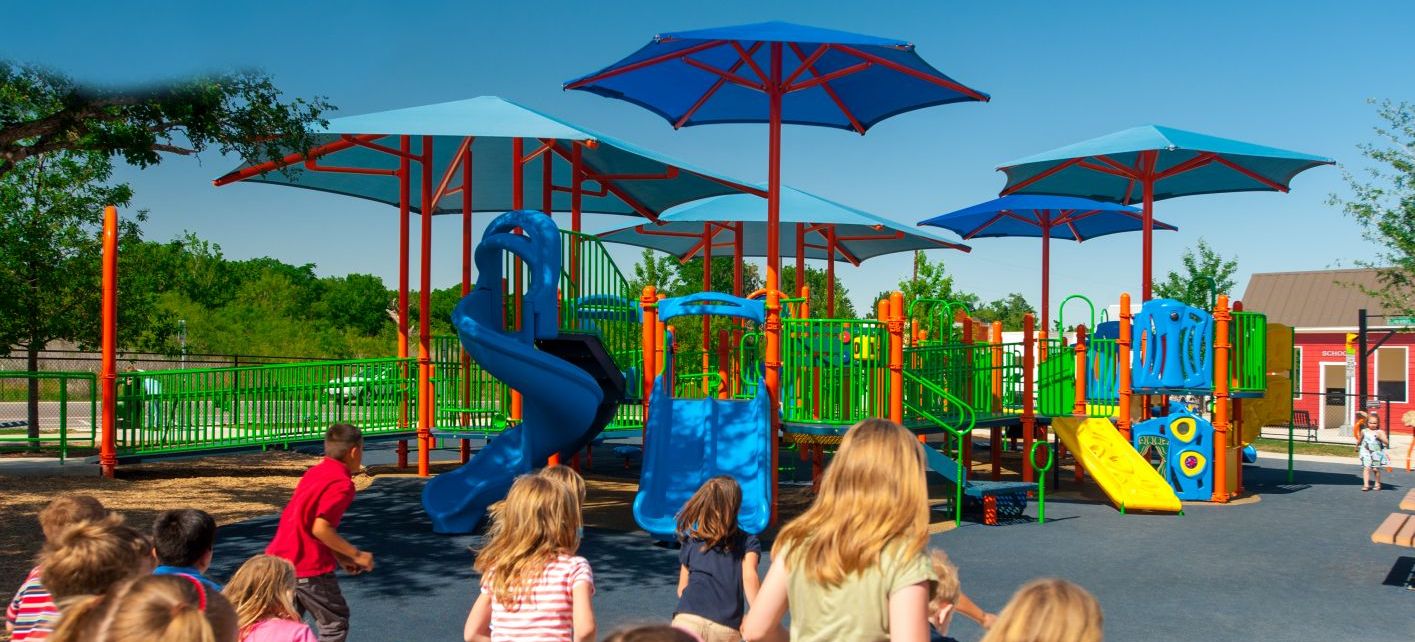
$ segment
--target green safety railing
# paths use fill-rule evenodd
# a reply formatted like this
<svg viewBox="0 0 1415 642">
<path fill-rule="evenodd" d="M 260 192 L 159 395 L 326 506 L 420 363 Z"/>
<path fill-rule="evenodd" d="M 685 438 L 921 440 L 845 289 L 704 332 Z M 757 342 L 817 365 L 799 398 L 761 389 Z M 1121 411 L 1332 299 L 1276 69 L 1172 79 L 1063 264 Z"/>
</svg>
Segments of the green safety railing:
<svg viewBox="0 0 1415 642">
<path fill-rule="evenodd" d="M 299 363 L 247 367 L 124 372 L 117 375 L 117 446 L 120 456 L 170 453 L 258 446 L 273 446 L 321 439 L 330 423 L 356 423 L 366 435 L 412 433 L 416 424 L 417 392 L 416 362 L 410 359 L 387 358 Z"/>
<path fill-rule="evenodd" d="M 0 448 L 17 448 L 36 449 L 51 446 L 57 446 L 61 462 L 67 458 L 70 446 L 95 447 L 98 428 L 98 389 L 96 376 L 93 372 L 45 371 L 0 371 Z M 32 392 L 37 396 L 38 439 L 29 437 L 30 421 L 28 402 Z"/>
<path fill-rule="evenodd" d="M 970 405 L 979 417 L 996 417 L 1020 412 L 1023 402 L 1023 391 L 1022 342 L 999 344 L 980 343 L 940 345 L 928 343 L 904 349 L 904 368 L 938 385 Z M 1000 388 L 995 386 L 998 380 L 1002 383 Z"/>
<path fill-rule="evenodd" d="M 956 312 L 960 310 L 966 315 L 971 313 L 967 305 L 960 301 L 931 298 L 919 298 L 910 302 L 905 314 L 915 329 L 925 330 L 926 335 L 925 342 L 932 344 L 952 344 L 958 340 L 959 329 L 955 327 Z"/>
<path fill-rule="evenodd" d="M 467 356 L 456 336 L 434 336 L 432 340 L 432 379 L 434 399 L 434 428 L 446 430 L 466 430 L 489 433 L 502 431 L 507 425 L 507 412 L 510 407 L 510 392 L 507 386 L 493 377 Z"/>
<path fill-rule="evenodd" d="M 1266 389 L 1266 314 L 1257 312 L 1236 311 L 1232 313 L 1231 336 L 1232 351 L 1230 361 L 1231 390 L 1233 394 L 1244 396 L 1260 396 Z"/>
<path fill-rule="evenodd" d="M 1075 400 L 1075 355 L 1073 347 L 1058 339 L 1047 339 L 1046 358 L 1039 360 L 1036 385 L 1037 391 L 1037 413 L 1043 416 L 1071 416 L 1074 410 Z"/>
<path fill-rule="evenodd" d="M 791 423 L 847 426 L 865 418 L 888 416 L 888 353 L 889 337 L 885 323 L 876 320 L 784 319 L 783 323 L 782 408 L 783 421 Z"/>
<path fill-rule="evenodd" d="M 927 379 L 919 373 L 906 371 L 903 375 L 904 390 L 903 399 L 904 410 L 907 417 L 928 422 L 944 430 L 950 437 L 956 465 L 955 476 L 956 482 L 953 503 L 955 524 L 960 525 L 962 520 L 963 494 L 968 472 L 961 457 L 956 454 L 961 452 L 963 440 L 968 439 L 977 421 L 972 407 L 934 382 Z"/>
<path fill-rule="evenodd" d="M 1119 405 L 1119 375 L 1118 343 L 1117 339 L 1101 339 L 1089 336 L 1086 355 L 1087 364 L 1086 398 L 1089 417 L 1109 417 L 1117 414 Z"/>
</svg>

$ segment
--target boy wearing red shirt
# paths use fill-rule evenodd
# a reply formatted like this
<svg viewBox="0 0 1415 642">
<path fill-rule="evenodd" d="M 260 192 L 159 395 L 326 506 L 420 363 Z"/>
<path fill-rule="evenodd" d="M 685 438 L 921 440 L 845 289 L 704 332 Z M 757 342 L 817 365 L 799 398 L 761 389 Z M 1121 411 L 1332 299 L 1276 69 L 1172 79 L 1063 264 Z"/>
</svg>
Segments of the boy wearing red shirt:
<svg viewBox="0 0 1415 642">
<path fill-rule="evenodd" d="M 359 429 L 350 424 L 333 424 L 327 431 L 324 442 L 325 458 L 303 475 L 281 516 L 276 533 L 265 553 L 286 559 L 294 565 L 297 578 L 295 600 L 297 608 L 314 616 L 320 642 L 343 642 L 347 638 L 350 610 L 339 588 L 335 571 L 338 566 L 352 574 L 374 570 L 373 554 L 358 549 L 338 534 L 337 528 L 356 491 L 351 476 L 362 468 L 363 440 Z"/>
</svg>

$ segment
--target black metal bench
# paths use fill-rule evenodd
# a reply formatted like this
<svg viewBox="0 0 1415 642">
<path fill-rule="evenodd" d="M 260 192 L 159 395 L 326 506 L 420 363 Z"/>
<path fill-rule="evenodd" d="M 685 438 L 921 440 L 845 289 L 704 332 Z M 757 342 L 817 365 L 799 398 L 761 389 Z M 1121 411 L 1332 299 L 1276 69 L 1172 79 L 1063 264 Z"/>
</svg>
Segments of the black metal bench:
<svg viewBox="0 0 1415 642">
<path fill-rule="evenodd" d="M 1311 418 L 1309 410 L 1294 410 L 1292 417 L 1292 427 L 1294 431 L 1306 431 L 1306 436 L 1305 441 L 1310 442 L 1316 442 L 1318 426 Z"/>
</svg>

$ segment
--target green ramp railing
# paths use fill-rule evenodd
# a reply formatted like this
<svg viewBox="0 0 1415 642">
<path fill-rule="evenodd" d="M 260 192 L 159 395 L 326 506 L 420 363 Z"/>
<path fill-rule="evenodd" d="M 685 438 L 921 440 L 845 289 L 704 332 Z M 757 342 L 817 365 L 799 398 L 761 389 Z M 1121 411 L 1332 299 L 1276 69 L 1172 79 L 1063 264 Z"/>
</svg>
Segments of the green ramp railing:
<svg viewBox="0 0 1415 642">
<path fill-rule="evenodd" d="M 349 422 L 359 426 L 366 436 L 411 433 L 416 422 L 416 361 L 409 359 L 385 358 L 226 368 L 123 372 L 117 375 L 117 448 L 121 457 L 249 447 L 265 447 L 320 440 L 331 423 Z"/>
<path fill-rule="evenodd" d="M 847 427 L 865 418 L 888 416 L 888 354 L 889 338 L 886 323 L 874 320 L 804 319 L 783 319 L 782 340 L 782 418 L 787 423 L 808 424 Z"/>
<path fill-rule="evenodd" d="M 925 378 L 919 373 L 906 371 L 903 375 L 904 390 L 903 401 L 905 414 L 930 423 L 942 429 L 952 438 L 956 464 L 954 506 L 954 520 L 956 525 L 961 524 L 964 489 L 967 478 L 967 472 L 961 456 L 964 440 L 969 438 L 975 425 L 975 415 L 972 407 L 937 384 Z"/>
<path fill-rule="evenodd" d="M 98 421 L 98 388 L 95 374 L 91 372 L 47 371 L 0 371 L 0 448 L 9 449 L 13 448 L 38 449 L 50 446 L 57 446 L 61 462 L 68 457 L 69 446 L 95 447 Z M 30 437 L 31 421 L 29 402 L 32 395 L 36 398 L 35 419 L 37 438 Z"/>
</svg>

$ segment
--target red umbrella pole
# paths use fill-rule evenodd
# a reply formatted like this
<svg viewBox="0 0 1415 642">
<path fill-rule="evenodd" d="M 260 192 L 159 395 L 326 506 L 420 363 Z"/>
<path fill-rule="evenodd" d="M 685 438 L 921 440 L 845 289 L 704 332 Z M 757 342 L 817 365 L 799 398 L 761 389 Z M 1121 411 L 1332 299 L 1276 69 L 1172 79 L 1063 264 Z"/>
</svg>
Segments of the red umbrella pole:
<svg viewBox="0 0 1415 642">
<path fill-rule="evenodd" d="M 836 241 L 836 230 L 835 225 L 827 226 L 827 262 L 826 275 L 827 285 L 826 314 L 827 318 L 835 318 L 835 263 Z"/>
<path fill-rule="evenodd" d="M 743 277 L 743 273 L 745 257 L 743 255 L 743 223 L 737 222 L 734 227 L 734 256 L 736 260 L 734 262 L 734 295 L 738 297 L 742 297 L 744 288 Z"/>
<path fill-rule="evenodd" d="M 418 355 L 418 475 L 424 478 L 430 474 L 431 427 L 433 410 L 430 351 L 431 226 L 435 205 L 432 201 L 433 136 L 422 136 L 421 182 L 420 269 L 420 291 L 419 295 L 420 311 Z"/>
<path fill-rule="evenodd" d="M 410 158 L 410 136 L 400 136 L 399 175 L 399 267 L 397 306 L 398 312 L 398 339 L 397 352 L 399 360 L 407 360 L 409 353 L 408 321 L 409 315 L 409 242 L 411 173 Z M 406 439 L 399 439 L 397 446 L 397 464 L 400 469 L 408 467 L 408 444 Z M 408 423 L 408 400 L 406 393 L 400 396 L 399 421 L 400 429 L 406 430 Z M 406 391 L 407 383 L 407 362 L 402 361 L 399 370 L 403 379 L 402 388 Z"/>
<path fill-rule="evenodd" d="M 100 369 L 101 403 L 100 466 L 102 477 L 114 478 L 117 464 L 116 447 L 116 346 L 117 282 L 118 218 L 116 206 L 105 206 L 102 232 L 101 353 L 102 357 Z"/>
<path fill-rule="evenodd" d="M 795 279 L 793 296 L 799 296 L 805 284 L 805 237 L 804 224 L 798 222 L 795 226 L 796 255 L 795 272 Z"/>
<path fill-rule="evenodd" d="M 771 449 L 771 501 L 770 522 L 774 524 L 777 519 L 779 443 L 778 437 L 780 392 L 781 336 L 779 277 L 780 170 L 780 145 L 782 118 L 782 43 L 774 42 L 770 44 L 771 66 L 767 92 L 769 100 L 769 144 L 766 289 L 767 295 L 765 332 L 766 346 L 764 382 L 769 398 L 769 418 Z"/>
<path fill-rule="evenodd" d="M 1142 152 L 1144 171 L 1142 182 L 1143 194 L 1142 217 L 1142 302 L 1150 300 L 1152 296 L 1152 285 L 1153 235 L 1154 223 L 1153 208 L 1155 179 L 1154 174 L 1154 169 L 1157 158 L 1157 152 L 1153 151 Z"/>
<path fill-rule="evenodd" d="M 1043 218 L 1041 229 L 1042 234 L 1041 265 L 1041 313 L 1042 329 L 1049 331 L 1049 249 L 1051 230 L 1049 221 Z"/>
</svg>

